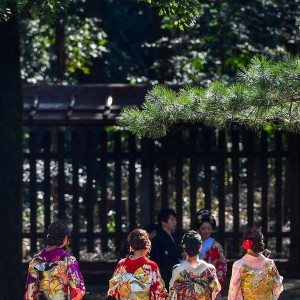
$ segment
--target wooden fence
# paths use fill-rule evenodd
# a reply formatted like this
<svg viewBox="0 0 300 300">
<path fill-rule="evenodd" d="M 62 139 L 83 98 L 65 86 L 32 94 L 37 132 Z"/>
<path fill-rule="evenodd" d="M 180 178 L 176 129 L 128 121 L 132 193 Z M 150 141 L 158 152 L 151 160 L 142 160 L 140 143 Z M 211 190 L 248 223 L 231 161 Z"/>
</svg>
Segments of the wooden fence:
<svg viewBox="0 0 300 300">
<path fill-rule="evenodd" d="M 178 228 L 176 235 L 179 240 L 183 232 L 194 225 L 196 210 L 205 207 L 212 210 L 216 214 L 218 226 L 215 235 L 224 246 L 228 259 L 235 259 L 241 255 L 242 251 L 240 244 L 242 233 L 245 228 L 255 225 L 261 228 L 266 238 L 267 247 L 272 249 L 274 257 L 289 261 L 290 237 L 289 201 L 286 197 L 286 178 L 288 154 L 286 135 L 281 131 L 264 131 L 257 133 L 250 132 L 239 126 L 234 126 L 229 130 L 217 130 L 198 125 L 187 126 L 179 125 L 172 129 L 166 137 L 158 140 L 141 139 L 125 131 L 118 131 L 114 126 L 80 126 L 25 126 L 24 143 L 24 207 L 23 228 L 24 260 L 28 259 L 44 246 L 44 231 L 55 217 L 66 219 L 72 228 L 72 251 L 82 265 L 87 261 L 95 262 L 90 267 L 99 269 L 116 258 L 124 243 L 128 232 L 151 221 L 155 221 L 155 216 L 161 207 L 169 206 L 174 208 L 178 215 Z"/>
</svg>

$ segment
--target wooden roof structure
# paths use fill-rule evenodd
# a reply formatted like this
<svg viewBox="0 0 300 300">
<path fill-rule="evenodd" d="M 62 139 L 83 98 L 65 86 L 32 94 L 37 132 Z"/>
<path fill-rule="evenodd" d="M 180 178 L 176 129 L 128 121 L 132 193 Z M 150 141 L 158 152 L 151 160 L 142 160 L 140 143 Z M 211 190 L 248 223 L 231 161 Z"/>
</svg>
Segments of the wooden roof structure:
<svg viewBox="0 0 300 300">
<path fill-rule="evenodd" d="M 146 93 L 151 87 L 151 85 L 141 84 L 137 85 L 119 84 L 91 84 L 87 85 L 23 85 L 23 90 L 24 110 L 23 115 L 24 125 L 68 125 L 93 124 L 112 125 L 116 123 L 116 118 L 120 113 L 122 109 L 126 107 L 139 106 L 144 102 Z"/>
</svg>

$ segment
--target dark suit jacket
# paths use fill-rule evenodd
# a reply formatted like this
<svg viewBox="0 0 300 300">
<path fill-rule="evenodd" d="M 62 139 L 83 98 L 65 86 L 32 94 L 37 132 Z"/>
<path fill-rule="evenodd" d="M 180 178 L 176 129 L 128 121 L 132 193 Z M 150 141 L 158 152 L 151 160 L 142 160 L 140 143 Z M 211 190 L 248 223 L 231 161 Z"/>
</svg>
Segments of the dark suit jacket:
<svg viewBox="0 0 300 300">
<path fill-rule="evenodd" d="M 171 238 L 168 233 L 162 230 L 151 240 L 151 246 L 150 259 L 154 261 L 158 264 L 161 274 L 161 276 L 165 283 L 167 291 L 169 287 L 170 278 L 171 280 L 172 274 L 173 266 L 180 262 L 180 254 L 179 247 L 176 241 Z"/>
</svg>

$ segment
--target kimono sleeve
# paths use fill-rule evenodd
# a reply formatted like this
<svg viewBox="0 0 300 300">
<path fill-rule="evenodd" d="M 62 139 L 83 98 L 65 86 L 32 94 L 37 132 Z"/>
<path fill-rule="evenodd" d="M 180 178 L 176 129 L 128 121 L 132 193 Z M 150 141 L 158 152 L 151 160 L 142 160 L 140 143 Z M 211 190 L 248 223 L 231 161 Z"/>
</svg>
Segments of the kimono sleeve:
<svg viewBox="0 0 300 300">
<path fill-rule="evenodd" d="M 116 297 L 118 297 L 118 291 L 119 281 L 122 280 L 122 274 L 126 273 L 126 270 L 123 265 L 125 259 L 121 259 L 118 263 L 109 282 L 109 288 L 107 294 L 107 296 Z"/>
<path fill-rule="evenodd" d="M 230 281 L 229 289 L 228 294 L 228 300 L 243 300 L 243 298 L 241 290 L 241 279 L 240 266 L 235 262 L 233 265 L 232 269 L 232 273 Z"/>
<path fill-rule="evenodd" d="M 206 261 L 211 263 L 215 266 L 219 282 L 220 282 L 222 290 L 223 289 L 224 289 L 227 271 L 227 261 L 225 257 L 224 251 L 220 243 L 215 240 L 212 246 L 209 251 L 207 251 L 206 257 Z"/>
<path fill-rule="evenodd" d="M 178 264 L 174 266 L 172 272 L 172 276 L 169 285 L 169 298 L 166 299 L 170 300 L 177 300 L 177 294 L 173 287 L 174 283 L 180 272 L 181 271 L 180 264 Z"/>
<path fill-rule="evenodd" d="M 36 300 L 38 288 L 36 281 L 38 277 L 38 273 L 34 268 L 37 262 L 35 257 L 33 260 L 29 263 L 27 279 L 26 283 L 25 294 L 23 299 L 26 300 Z"/>
<path fill-rule="evenodd" d="M 151 299 L 160 300 L 164 300 L 167 294 L 166 292 L 165 285 L 165 284 L 162 278 L 161 277 L 159 269 L 157 265 L 153 263 L 152 268 L 152 284 L 150 288 Z"/>
<path fill-rule="evenodd" d="M 273 299 L 276 300 L 278 299 L 280 295 L 283 290 L 283 278 L 279 273 L 273 260 L 272 262 L 272 266 L 271 270 L 273 279 Z"/>
<path fill-rule="evenodd" d="M 81 300 L 83 297 L 85 293 L 85 289 L 84 280 L 79 268 L 78 263 L 75 257 L 71 256 L 68 260 L 68 272 L 67 270 L 68 281 L 70 289 L 71 299 L 76 300 Z"/>
</svg>

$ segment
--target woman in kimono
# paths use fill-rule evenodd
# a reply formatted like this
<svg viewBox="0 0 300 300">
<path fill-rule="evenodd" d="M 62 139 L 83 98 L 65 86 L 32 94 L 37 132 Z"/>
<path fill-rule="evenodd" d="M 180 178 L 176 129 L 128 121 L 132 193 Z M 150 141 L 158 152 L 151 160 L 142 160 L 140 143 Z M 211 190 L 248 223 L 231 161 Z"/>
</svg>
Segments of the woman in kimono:
<svg viewBox="0 0 300 300">
<path fill-rule="evenodd" d="M 76 258 L 67 252 L 68 248 L 68 241 L 71 233 L 69 227 L 64 221 L 58 220 L 52 222 L 48 228 L 47 243 L 47 247 L 35 256 L 29 264 L 26 288 L 24 300 L 53 299 L 68 299 L 79 300 L 83 298 L 85 291 L 84 281 L 77 262 Z"/>
<path fill-rule="evenodd" d="M 214 266 L 199 258 L 199 254 L 202 244 L 201 236 L 197 231 L 190 230 L 183 236 L 181 244 L 182 249 L 185 251 L 186 256 L 186 260 L 179 264 L 174 266 L 170 282 L 169 299 L 172 300 L 182 300 L 186 299 L 193 300 L 199 299 L 204 300 L 215 300 L 217 295 L 219 292 L 221 287 L 216 274 L 216 270 Z"/>
<path fill-rule="evenodd" d="M 195 225 L 202 238 L 202 248 L 200 252 L 199 257 L 209 263 L 213 264 L 216 269 L 218 279 L 221 285 L 221 290 L 223 290 L 225 284 L 227 269 L 227 262 L 224 253 L 224 251 L 220 243 L 211 236 L 212 232 L 216 227 L 216 221 L 214 217 L 208 209 L 202 209 L 197 212 L 196 216 Z M 217 297 L 217 299 L 222 299 L 222 292 L 220 292 Z"/>
<path fill-rule="evenodd" d="M 228 297 L 229 300 L 254 300 L 258 299 L 271 300 L 275 300 L 279 298 L 279 296 L 283 289 L 282 281 L 283 279 L 279 274 L 274 262 L 274 261 L 266 257 L 261 253 L 265 248 L 263 233 L 257 228 L 253 227 L 250 228 L 244 233 L 242 246 L 247 252 L 242 258 L 233 264 Z"/>
<path fill-rule="evenodd" d="M 147 258 L 151 246 L 151 242 L 146 231 L 141 229 L 135 229 L 128 235 L 128 240 L 132 254 L 121 260 L 119 262 L 109 282 L 109 289 L 107 295 L 107 299 L 113 299 L 113 297 L 118 300 L 132 299 L 147 300 L 164 300 L 166 296 L 166 291 L 164 287 L 164 283 L 161 277 L 159 269 L 156 263 Z"/>
</svg>

